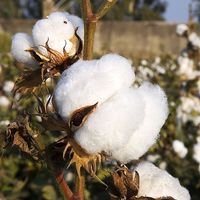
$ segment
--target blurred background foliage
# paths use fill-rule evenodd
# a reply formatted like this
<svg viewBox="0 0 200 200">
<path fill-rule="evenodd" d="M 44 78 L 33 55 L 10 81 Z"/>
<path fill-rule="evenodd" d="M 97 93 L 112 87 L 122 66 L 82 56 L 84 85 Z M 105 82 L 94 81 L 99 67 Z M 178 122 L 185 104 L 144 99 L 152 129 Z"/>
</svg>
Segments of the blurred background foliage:
<svg viewBox="0 0 200 200">
<path fill-rule="evenodd" d="M 200 125 L 191 120 L 184 123 L 177 120 L 177 109 L 181 104 L 180 99 L 182 95 L 200 97 L 199 78 L 188 80 L 176 73 L 179 67 L 176 59 L 170 57 L 166 55 L 165 57 L 148 60 L 134 60 L 138 85 L 143 80 L 149 80 L 162 86 L 166 92 L 169 100 L 170 114 L 168 119 L 161 132 L 161 136 L 157 143 L 142 159 L 152 161 L 158 166 L 167 170 L 174 176 L 179 178 L 182 184 L 189 190 L 193 200 L 199 200 L 200 194 L 200 176 L 199 165 L 193 158 L 193 146 L 197 141 L 197 137 L 200 136 Z M 3 147 L 3 132 L 9 122 L 13 121 L 16 117 L 25 112 L 30 113 L 34 113 L 36 106 L 36 99 L 29 96 L 21 100 L 14 99 L 10 91 L 5 91 L 4 86 L 7 80 L 14 82 L 21 73 L 23 66 L 15 62 L 10 53 L 11 34 L 0 32 L 0 96 L 5 96 L 8 101 L 8 105 L 4 106 L 0 106 L 0 127 L 1 131 L 0 140 L 0 200 L 36 200 L 56 200 L 63 199 L 60 194 L 53 179 L 50 174 L 42 163 L 36 163 L 23 157 L 16 149 L 5 151 Z M 123 19 L 138 20 L 163 20 L 162 15 L 166 8 L 166 2 L 157 0 L 139 1 L 134 2 L 130 0 L 121 0 L 107 16 L 105 19 L 112 19 L 119 20 Z M 37 0 L 0 0 L 0 17 L 7 18 L 40 18 L 42 15 L 42 2 Z M 103 186 L 93 180 L 92 178 L 88 177 L 86 186 L 86 200 L 108 199 L 104 192 Z M 80 13 L 79 1 L 54 1 L 55 5 L 64 10 L 69 10 L 73 13 Z M 180 158 L 174 151 L 172 144 L 175 139 L 182 141 L 188 149 L 188 153 L 185 158 Z M 39 127 L 44 138 L 47 143 L 60 136 L 60 133 L 56 132 L 50 135 L 44 130 Z M 74 168 L 72 167 L 66 173 L 65 177 L 71 186 L 73 186 L 74 180 Z M 108 174 L 110 163 L 104 165 L 106 171 L 100 170 L 98 176 L 106 181 L 106 177 Z M 34 126 L 38 123 L 39 118 L 32 116 L 31 120 Z M 54 82 L 50 80 L 49 88 L 51 92 Z M 98 6 L 101 1 L 94 1 L 94 5 Z M 196 69 L 199 70 L 199 66 L 196 62 Z M 197 6 L 196 15 L 198 15 L 199 11 Z M 137 11 L 133 14 L 134 6 Z M 12 101 L 14 101 L 13 107 L 11 108 Z M 197 5 L 200 2 L 196 0 Z"/>
</svg>

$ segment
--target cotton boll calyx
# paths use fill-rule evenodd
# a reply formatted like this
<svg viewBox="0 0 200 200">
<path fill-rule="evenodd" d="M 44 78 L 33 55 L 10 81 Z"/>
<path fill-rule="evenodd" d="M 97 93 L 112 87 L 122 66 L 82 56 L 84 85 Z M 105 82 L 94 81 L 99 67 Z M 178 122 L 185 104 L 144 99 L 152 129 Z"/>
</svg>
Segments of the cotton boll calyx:
<svg viewBox="0 0 200 200">
<path fill-rule="evenodd" d="M 188 191 L 188 190 L 181 186 L 179 180 L 175 178 L 169 174 L 165 171 L 158 168 L 154 165 L 148 162 L 142 162 L 137 166 L 135 170 L 139 173 L 140 179 L 138 197 L 142 196 L 146 196 L 150 197 L 155 198 L 170 196 L 178 200 L 190 200 L 190 195 Z"/>
<path fill-rule="evenodd" d="M 67 120 L 72 112 L 82 107 L 95 104 L 97 101 L 99 106 L 104 102 L 115 94 L 120 89 L 128 87 L 133 83 L 134 79 L 134 73 L 127 59 L 117 55 L 113 54 L 109 54 L 104 56 L 98 60 L 86 61 L 79 61 L 70 67 L 68 70 L 64 71 L 58 83 L 54 92 L 54 97 L 57 108 L 59 113 L 63 119 Z"/>
<path fill-rule="evenodd" d="M 123 148 L 113 152 L 112 156 L 116 159 L 124 163 L 125 163 L 129 162 L 134 159 L 138 159 L 140 157 L 155 143 L 158 136 L 159 132 L 165 121 L 168 115 L 168 109 L 167 100 L 166 96 L 164 92 L 158 85 L 154 85 L 149 83 L 145 83 L 137 89 L 142 98 L 144 103 L 144 117 L 142 121 L 140 122 L 139 126 L 132 134 L 128 141 L 128 142 Z"/>
<path fill-rule="evenodd" d="M 182 142 L 178 140 L 174 140 L 172 145 L 174 150 L 178 155 L 180 158 L 184 158 L 186 155 L 188 151 L 183 142 Z"/>
<path fill-rule="evenodd" d="M 26 64 L 28 66 L 32 67 L 36 67 L 38 66 L 37 62 L 33 59 L 29 52 L 25 51 L 28 49 L 29 49 L 34 46 L 33 38 L 29 35 L 25 33 L 18 33 L 13 36 L 11 48 L 11 52 L 14 58 L 19 62 Z"/>
</svg>

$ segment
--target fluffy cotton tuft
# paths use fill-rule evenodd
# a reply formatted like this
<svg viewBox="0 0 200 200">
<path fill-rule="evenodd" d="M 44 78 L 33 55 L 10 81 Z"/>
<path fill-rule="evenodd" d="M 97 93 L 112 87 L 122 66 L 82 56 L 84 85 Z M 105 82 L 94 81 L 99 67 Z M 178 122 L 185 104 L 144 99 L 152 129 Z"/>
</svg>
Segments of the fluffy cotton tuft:
<svg viewBox="0 0 200 200">
<path fill-rule="evenodd" d="M 190 34 L 189 37 L 189 42 L 191 42 L 191 44 L 195 47 L 200 48 L 200 37 L 194 32 Z"/>
<path fill-rule="evenodd" d="M 118 91 L 123 88 L 127 88 L 133 83 L 134 79 L 134 73 L 127 59 L 117 55 L 113 54 L 109 54 L 104 56 L 100 60 L 85 61 L 79 61 L 71 66 L 70 68 L 64 71 L 58 83 L 54 92 L 54 96 L 58 111 L 62 118 L 66 120 L 73 111 L 80 108 L 88 105 L 92 105 L 98 102 L 98 107 L 104 102 L 111 97 Z"/>
<path fill-rule="evenodd" d="M 183 36 L 183 34 L 189 30 L 188 26 L 184 24 L 179 24 L 178 26 L 177 24 L 176 31 L 177 35 L 182 36 Z"/>
<path fill-rule="evenodd" d="M 3 87 L 3 91 L 5 91 L 7 93 L 11 93 L 14 87 L 14 82 L 12 81 L 5 81 Z"/>
<path fill-rule="evenodd" d="M 107 153 L 112 155 L 112 152 L 116 151 L 124 147 L 127 143 L 132 134 L 136 131 L 139 125 L 144 117 L 144 103 L 142 98 L 138 90 L 133 88 L 127 88 L 129 89 L 124 89 L 118 93 L 110 99 L 102 104 L 89 118 L 88 120 L 82 128 L 78 130 L 75 136 L 76 141 L 85 149 L 90 153 L 97 153 L 103 151 L 107 152 Z"/>
<path fill-rule="evenodd" d="M 29 49 L 34 46 L 34 44 L 33 40 L 31 36 L 25 33 L 18 33 L 13 36 L 11 48 L 11 52 L 13 56 L 17 61 L 25 64 L 32 67 L 36 67 L 38 62 L 34 61 L 29 52 L 24 51 L 28 49 Z"/>
<path fill-rule="evenodd" d="M 10 103 L 9 99 L 5 96 L 0 96 L 0 107 L 7 107 L 11 104 Z"/>
<path fill-rule="evenodd" d="M 140 125 L 138 129 L 134 132 L 132 134 L 128 142 L 124 148 L 119 150 L 115 152 L 113 152 L 113 157 L 118 160 L 124 163 L 126 163 L 134 159 L 138 159 L 140 157 L 155 143 L 158 136 L 159 132 L 165 121 L 168 115 L 168 109 L 167 100 L 166 96 L 164 92 L 158 85 L 154 85 L 149 83 L 145 83 L 140 87 L 139 86 L 138 90 L 143 99 L 144 103 L 144 118 L 140 123 Z"/>
<path fill-rule="evenodd" d="M 194 145 L 193 150 L 194 152 L 193 156 L 194 160 L 200 164 L 200 142 L 198 142 L 198 143 Z"/>
<path fill-rule="evenodd" d="M 115 159 L 124 162 L 128 162 L 141 156 L 154 144 L 158 136 L 160 129 L 164 123 L 168 114 L 167 100 L 164 92 L 159 86 L 148 83 L 144 83 L 141 87 L 135 89 L 132 85 L 135 77 L 130 64 L 127 59 L 115 54 L 108 54 L 98 60 L 86 61 L 80 61 L 76 63 L 63 73 L 54 92 L 54 98 L 58 113 L 65 121 L 69 120 L 70 114 L 76 110 L 86 106 L 98 103 L 96 110 L 90 115 L 84 124 L 75 134 L 75 140 L 89 153 L 96 153 L 104 151 Z"/>
<path fill-rule="evenodd" d="M 174 150 L 178 155 L 180 158 L 184 158 L 187 154 L 188 151 L 183 142 L 182 142 L 178 140 L 174 140 L 172 145 Z"/>
<path fill-rule="evenodd" d="M 139 190 L 138 196 L 146 196 L 150 197 L 155 198 L 170 196 L 178 200 L 190 200 L 190 195 L 187 189 L 181 186 L 179 180 L 175 178 L 165 171 L 158 168 L 154 165 L 148 162 L 142 162 L 137 166 L 135 170 L 139 173 L 140 177 Z"/>
</svg>

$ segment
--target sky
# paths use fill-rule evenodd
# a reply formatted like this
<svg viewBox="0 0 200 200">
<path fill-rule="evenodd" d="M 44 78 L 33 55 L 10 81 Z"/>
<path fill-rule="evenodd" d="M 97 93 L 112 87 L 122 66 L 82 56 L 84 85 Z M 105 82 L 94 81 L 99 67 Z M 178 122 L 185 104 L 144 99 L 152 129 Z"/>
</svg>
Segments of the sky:
<svg viewBox="0 0 200 200">
<path fill-rule="evenodd" d="M 168 5 L 166 13 L 164 15 L 165 19 L 170 22 L 187 22 L 188 20 L 188 9 L 189 3 L 193 0 L 166 0 L 168 3 Z"/>
</svg>

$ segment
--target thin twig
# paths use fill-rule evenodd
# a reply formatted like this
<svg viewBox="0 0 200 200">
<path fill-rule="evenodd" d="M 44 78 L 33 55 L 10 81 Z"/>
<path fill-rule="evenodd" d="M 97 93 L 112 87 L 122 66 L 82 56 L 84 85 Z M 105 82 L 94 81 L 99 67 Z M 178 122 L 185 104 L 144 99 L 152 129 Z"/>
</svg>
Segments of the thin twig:
<svg viewBox="0 0 200 200">
<path fill-rule="evenodd" d="M 118 0 L 106 0 L 100 7 L 97 12 L 96 15 L 97 20 L 101 19 L 111 8 L 117 1 Z"/>
</svg>

